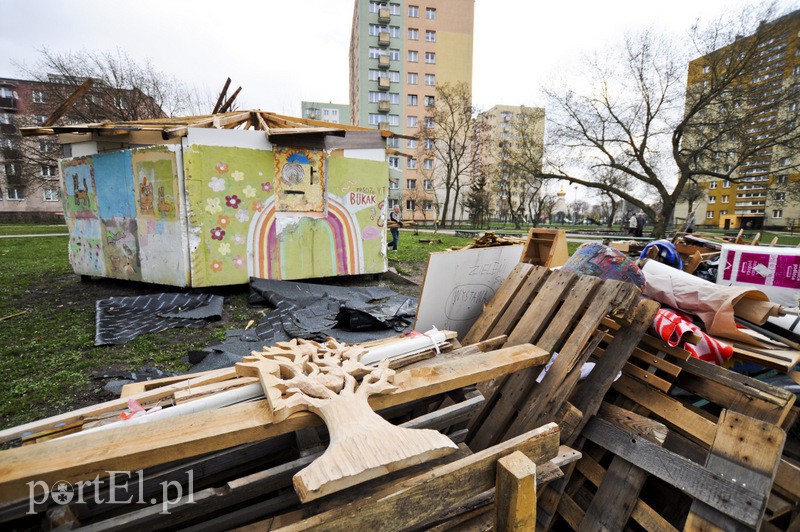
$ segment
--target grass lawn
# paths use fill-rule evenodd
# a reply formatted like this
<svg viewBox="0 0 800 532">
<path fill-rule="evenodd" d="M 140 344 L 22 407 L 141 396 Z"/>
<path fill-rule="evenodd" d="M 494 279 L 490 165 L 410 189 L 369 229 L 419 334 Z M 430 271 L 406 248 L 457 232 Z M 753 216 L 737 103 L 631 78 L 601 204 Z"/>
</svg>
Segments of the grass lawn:
<svg viewBox="0 0 800 532">
<path fill-rule="evenodd" d="M 0 225 L 0 235 L 17 235 L 40 234 L 65 234 L 69 231 L 65 224 L 35 224 L 29 223 L 27 224 L 16 224 Z"/>
</svg>

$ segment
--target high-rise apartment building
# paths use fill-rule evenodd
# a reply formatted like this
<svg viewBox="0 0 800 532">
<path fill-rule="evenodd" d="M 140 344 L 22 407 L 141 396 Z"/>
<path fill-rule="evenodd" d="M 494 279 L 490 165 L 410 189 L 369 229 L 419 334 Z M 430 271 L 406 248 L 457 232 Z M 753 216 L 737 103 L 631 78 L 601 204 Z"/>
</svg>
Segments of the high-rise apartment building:
<svg viewBox="0 0 800 532">
<path fill-rule="evenodd" d="M 407 137 L 416 137 L 427 118 L 428 108 L 435 105 L 436 86 L 440 84 L 464 82 L 471 86 L 473 45 L 474 0 L 404 0 L 396 2 L 383 2 L 372 0 L 356 0 L 355 5 L 350 47 L 350 111 L 353 124 L 387 129 Z M 390 145 L 396 152 L 389 155 L 390 178 L 388 208 L 398 205 L 403 209 L 405 218 L 432 221 L 437 215 L 437 202 L 433 180 L 433 159 L 423 156 L 420 161 L 418 155 L 424 152 L 415 138 L 390 138 Z"/>
<path fill-rule="evenodd" d="M 728 89 L 737 97 L 709 106 L 707 126 L 687 131 L 684 143 L 697 146 L 705 142 L 714 147 L 704 151 L 703 166 L 724 177 L 704 177 L 699 181 L 700 189 L 690 201 L 684 200 L 676 206 L 674 215 L 677 226 L 683 223 L 694 209 L 696 224 L 728 229 L 797 226 L 800 218 L 800 155 L 797 151 L 798 125 L 796 121 L 800 102 L 800 10 L 770 22 L 762 23 L 753 35 L 738 37 L 729 45 L 689 62 L 687 88 L 687 106 L 721 77 L 719 72 L 738 61 L 749 63 L 743 67 L 745 73 Z M 729 113 L 740 116 L 731 128 L 724 117 Z M 710 132 L 717 136 L 709 142 Z"/>
</svg>

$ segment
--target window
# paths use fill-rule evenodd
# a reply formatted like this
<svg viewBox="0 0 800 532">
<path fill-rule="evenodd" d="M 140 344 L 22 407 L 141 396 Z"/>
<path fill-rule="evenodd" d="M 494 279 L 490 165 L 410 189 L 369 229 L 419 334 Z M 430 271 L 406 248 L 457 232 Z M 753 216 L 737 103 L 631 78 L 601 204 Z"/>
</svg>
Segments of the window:
<svg viewBox="0 0 800 532">
<path fill-rule="evenodd" d="M 434 126 L 434 118 L 432 117 L 425 117 L 424 122 L 425 127 L 428 128 L 433 128 Z"/>
<path fill-rule="evenodd" d="M 11 162 L 6 162 L 4 165 L 5 175 L 8 176 L 16 176 L 17 174 L 17 167 L 15 163 Z"/>
<path fill-rule="evenodd" d="M 720 216 L 723 216 L 728 214 L 728 210 L 721 210 L 720 212 Z"/>
<path fill-rule="evenodd" d="M 45 103 L 45 99 L 44 92 L 40 90 L 33 90 L 32 93 L 32 99 L 34 103 Z"/>
<path fill-rule="evenodd" d="M 410 106 L 416 106 L 418 102 L 418 96 L 414 94 L 409 94 L 407 98 L 407 104 Z"/>
<path fill-rule="evenodd" d="M 418 144 L 418 141 L 415 139 L 411 139 L 407 141 L 407 147 L 410 149 L 416 149 Z"/>
<path fill-rule="evenodd" d="M 433 139 L 425 139 L 424 142 L 424 149 L 427 150 L 433 150 L 434 146 L 434 144 Z"/>
<path fill-rule="evenodd" d="M 416 209 L 416 201 L 414 200 L 406 200 L 406 210 L 411 211 L 417 210 Z"/>
<path fill-rule="evenodd" d="M 703 75 L 704 74 L 708 74 L 710 71 L 710 66 L 704 66 L 702 70 Z"/>
<path fill-rule="evenodd" d="M 387 93 L 374 91 L 370 91 L 369 94 L 369 102 L 372 103 L 377 103 L 381 101 L 385 100 L 388 98 Z"/>
<path fill-rule="evenodd" d="M 6 87 L 0 87 L 0 98 L 13 98 L 13 91 L 10 89 Z"/>
<path fill-rule="evenodd" d="M 389 7 L 390 9 L 390 14 L 393 15 L 400 15 L 400 4 L 392 3 L 391 3 Z"/>
<path fill-rule="evenodd" d="M 390 60 L 397 61 L 400 59 L 400 51 L 397 49 L 390 49 L 388 54 L 390 58 Z"/>
<path fill-rule="evenodd" d="M 775 183 L 778 184 L 786 184 L 787 180 L 787 176 L 785 175 L 779 175 L 775 177 Z"/>
<path fill-rule="evenodd" d="M 730 181 L 728 180 L 724 180 L 723 183 L 722 187 L 725 188 L 730 188 Z"/>
<path fill-rule="evenodd" d="M 399 157 L 397 156 L 389 156 L 388 159 L 388 163 L 390 168 L 392 168 L 399 169 Z"/>
<path fill-rule="evenodd" d="M 385 115 L 374 113 L 370 113 L 368 117 L 368 125 L 379 125 L 380 123 L 387 122 L 387 118 Z"/>
<path fill-rule="evenodd" d="M 780 159 L 779 164 L 782 166 L 788 166 L 792 164 L 792 160 L 791 157 L 784 157 Z"/>
<path fill-rule="evenodd" d="M 386 7 L 386 3 L 371 1 L 369 4 L 369 12 L 372 13 L 378 13 L 380 8 L 382 7 Z"/>
<path fill-rule="evenodd" d="M 395 206 L 400 206 L 400 200 L 398 199 L 389 199 L 388 202 L 388 207 L 391 211 Z M 396 184 L 395 183 L 395 188 L 397 188 Z"/>
<path fill-rule="evenodd" d="M 796 65 L 793 69 L 793 75 L 799 75 L 800 73 L 800 65 Z"/>
<path fill-rule="evenodd" d="M 40 169 L 41 176 L 46 177 L 57 177 L 57 171 L 56 167 L 51 165 L 41 164 Z"/>
<path fill-rule="evenodd" d="M 5 148 L 12 149 L 16 147 L 16 146 L 13 140 L 9 138 L 0 138 L 0 148 Z"/>
<path fill-rule="evenodd" d="M 391 137 L 387 138 L 387 147 L 394 148 L 398 148 L 399 146 L 399 139 L 396 137 Z"/>
<path fill-rule="evenodd" d="M 382 54 L 383 56 L 383 52 L 381 49 L 374 47 L 369 47 L 368 57 L 371 59 L 378 59 Z"/>
<path fill-rule="evenodd" d="M 720 199 L 721 203 L 725 204 L 728 203 L 729 203 L 729 196 L 727 195 L 722 195 Z"/>
<path fill-rule="evenodd" d="M 407 119 L 407 126 L 410 127 L 417 127 L 418 125 L 418 120 L 416 116 L 408 116 Z"/>
<path fill-rule="evenodd" d="M 58 189 L 43 189 L 43 197 L 44 201 L 59 201 L 59 193 Z"/>
<path fill-rule="evenodd" d="M 430 200 L 424 200 L 423 203 L 423 210 L 428 211 L 434 210 L 433 209 L 433 202 Z"/>
<path fill-rule="evenodd" d="M 407 161 L 407 168 L 410 169 L 416 169 L 417 167 L 417 163 L 416 159 L 412 158 L 408 158 Z"/>
<path fill-rule="evenodd" d="M 37 115 L 36 117 L 36 121 L 37 125 L 43 125 L 47 119 L 47 116 L 43 115 Z"/>
<path fill-rule="evenodd" d="M 425 55 L 425 62 L 429 64 L 435 64 L 435 53 L 431 52 L 426 52 Z"/>
<path fill-rule="evenodd" d="M 772 218 L 782 218 L 782 209 L 774 209 L 772 212 Z"/>
<path fill-rule="evenodd" d="M 118 97 L 115 97 L 115 105 L 117 109 L 123 110 L 127 110 L 129 107 L 128 103 L 126 99 L 120 96 L 116 96 Z"/>
<path fill-rule="evenodd" d="M 418 18 L 419 16 L 419 7 L 410 5 L 408 7 L 408 17 L 413 18 Z"/>
<path fill-rule="evenodd" d="M 423 168 L 429 170 L 433 168 L 433 159 L 426 158 L 423 162 Z"/>
<path fill-rule="evenodd" d="M 377 36 L 381 33 L 384 33 L 388 31 L 387 27 L 385 25 L 373 24 L 369 24 L 369 35 L 372 36 Z"/>
<path fill-rule="evenodd" d="M 417 188 L 416 186 L 417 180 L 415 179 L 407 179 L 406 182 L 406 188 L 411 190 L 415 190 Z"/>
<path fill-rule="evenodd" d="M 435 104 L 435 100 L 434 96 L 425 96 L 424 99 L 424 103 L 426 107 L 433 107 Z"/>
<path fill-rule="evenodd" d="M 388 98 L 390 103 L 395 105 L 399 104 L 399 93 L 388 93 L 389 98 Z"/>
<path fill-rule="evenodd" d="M 426 30 L 425 33 L 425 40 L 428 42 L 435 42 L 436 40 L 436 32 L 432 30 Z"/>
<path fill-rule="evenodd" d="M 434 86 L 436 82 L 435 79 L 435 75 L 433 74 L 425 74 L 425 84 L 429 86 Z"/>
<path fill-rule="evenodd" d="M 709 189 L 716 189 L 717 187 L 717 181 L 711 181 L 709 185 Z"/>
<path fill-rule="evenodd" d="M 12 124 L 12 115 L 9 113 L 0 113 L 0 124 Z"/>
<path fill-rule="evenodd" d="M 395 115 L 392 114 L 388 115 L 388 123 L 392 126 L 398 126 L 399 124 L 399 115 Z"/>
<path fill-rule="evenodd" d="M 390 179 L 389 182 L 389 189 L 394 190 L 400 189 L 397 180 L 394 180 Z M 392 200 L 389 200 L 389 207 L 391 208 L 395 205 L 392 205 Z M 393 200 L 396 201 L 398 200 Z"/>
<path fill-rule="evenodd" d="M 418 51 L 410 50 L 408 52 L 408 61 L 411 62 L 418 62 Z"/>
<path fill-rule="evenodd" d="M 432 20 L 436 18 L 436 9 L 434 8 L 426 8 L 426 18 Z"/>
<path fill-rule="evenodd" d="M 411 85 L 415 85 L 418 84 L 418 74 L 409 72 L 407 78 L 408 76 L 408 80 L 407 83 Z"/>
<path fill-rule="evenodd" d="M 389 29 L 389 33 L 392 38 L 399 38 L 400 34 L 400 28 L 397 26 L 391 26 L 387 29 Z"/>
<path fill-rule="evenodd" d="M 19 188 L 8 188 L 6 195 L 7 199 L 12 200 L 23 200 L 25 196 L 23 189 Z"/>
<path fill-rule="evenodd" d="M 714 218 L 714 211 L 707 211 L 706 216 L 707 219 L 711 219 Z"/>
<path fill-rule="evenodd" d="M 419 30 L 415 28 L 409 28 L 408 31 L 408 40 L 413 40 L 415 41 L 419 39 Z"/>
<path fill-rule="evenodd" d="M 423 183 L 423 188 L 426 190 L 433 190 L 433 181 L 431 180 L 424 180 Z"/>
<path fill-rule="evenodd" d="M 709 204 L 713 204 L 716 203 L 716 196 L 709 196 L 708 198 L 708 202 Z"/>
<path fill-rule="evenodd" d="M 785 193 L 783 192 L 776 192 L 774 196 L 774 199 L 777 201 L 785 201 Z"/>
<path fill-rule="evenodd" d="M 399 71 L 388 71 L 388 75 L 387 76 L 391 82 L 395 82 L 396 83 L 400 81 L 400 76 Z"/>
</svg>

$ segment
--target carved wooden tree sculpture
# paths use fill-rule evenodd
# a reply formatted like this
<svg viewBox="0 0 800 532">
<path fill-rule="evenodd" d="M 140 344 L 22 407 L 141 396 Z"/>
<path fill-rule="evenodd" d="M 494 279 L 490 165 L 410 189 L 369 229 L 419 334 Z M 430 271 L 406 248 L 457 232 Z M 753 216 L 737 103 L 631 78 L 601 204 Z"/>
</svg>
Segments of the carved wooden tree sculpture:
<svg viewBox="0 0 800 532">
<path fill-rule="evenodd" d="M 244 359 L 236 368 L 239 375 L 259 376 L 273 414 L 274 422 L 282 421 L 294 412 L 308 410 L 320 416 L 328 427 L 331 444 L 320 457 L 294 476 L 294 486 L 301 500 L 305 502 L 393 471 L 449 454 L 457 448 L 449 438 L 436 431 L 400 428 L 389 423 L 372 410 L 368 402 L 369 396 L 397 390 L 391 383 L 395 372 L 388 367 L 388 359 L 376 367 L 368 367 L 358 361 L 366 351 L 362 348 L 343 344 L 331 339 L 324 343 L 296 339 L 289 342 L 282 342 Z"/>
</svg>

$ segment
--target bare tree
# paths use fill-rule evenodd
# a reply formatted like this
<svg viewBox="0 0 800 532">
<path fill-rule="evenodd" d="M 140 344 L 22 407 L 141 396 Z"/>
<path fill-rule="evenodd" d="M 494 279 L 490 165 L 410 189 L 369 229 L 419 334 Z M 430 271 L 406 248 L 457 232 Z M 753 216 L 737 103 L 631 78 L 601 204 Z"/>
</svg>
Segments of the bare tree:
<svg viewBox="0 0 800 532">
<path fill-rule="evenodd" d="M 532 226 L 535 227 L 546 217 L 549 221 L 552 217 L 552 212 L 557 200 L 557 196 L 543 186 L 530 195 L 528 202 L 528 213 Z"/>
<path fill-rule="evenodd" d="M 434 159 L 435 171 L 435 180 L 443 191 L 442 206 L 440 218 L 443 227 L 449 219 L 451 223 L 455 218 L 462 189 L 470 185 L 472 175 L 480 163 L 480 146 L 485 133 L 484 121 L 477 116 L 471 101 L 471 92 L 469 87 L 464 81 L 453 84 L 447 83 L 437 86 L 436 92 L 435 105 L 429 107 L 424 127 L 420 128 L 418 135 L 421 144 L 427 155 Z"/>
<path fill-rule="evenodd" d="M 587 61 L 584 70 L 590 74 L 583 91 L 547 89 L 548 110 L 556 115 L 552 123 L 553 143 L 556 149 L 549 154 L 547 169 L 538 174 L 544 178 L 560 179 L 609 192 L 632 204 L 654 222 L 653 236 L 663 236 L 679 198 L 687 184 L 700 178 L 739 179 L 738 171 L 746 161 L 778 149 L 797 150 L 800 138 L 797 119 L 785 113 L 771 113 L 762 125 L 754 114 L 764 110 L 764 89 L 775 90 L 770 105 L 777 109 L 798 97 L 793 86 L 772 87 L 758 79 L 766 43 L 786 32 L 786 25 L 780 22 L 759 26 L 758 22 L 774 13 L 751 9 L 727 20 L 719 19 L 705 28 L 693 26 L 688 41 L 690 49 L 649 32 L 626 38 L 621 50 L 611 50 L 607 60 L 596 57 Z M 608 169 L 629 178 L 621 184 L 599 179 Z M 686 65 L 689 54 L 706 58 L 702 63 L 692 63 L 687 91 Z M 763 127 L 769 134 L 753 135 L 754 128 Z M 735 38 L 752 33 L 751 37 Z"/>
</svg>

